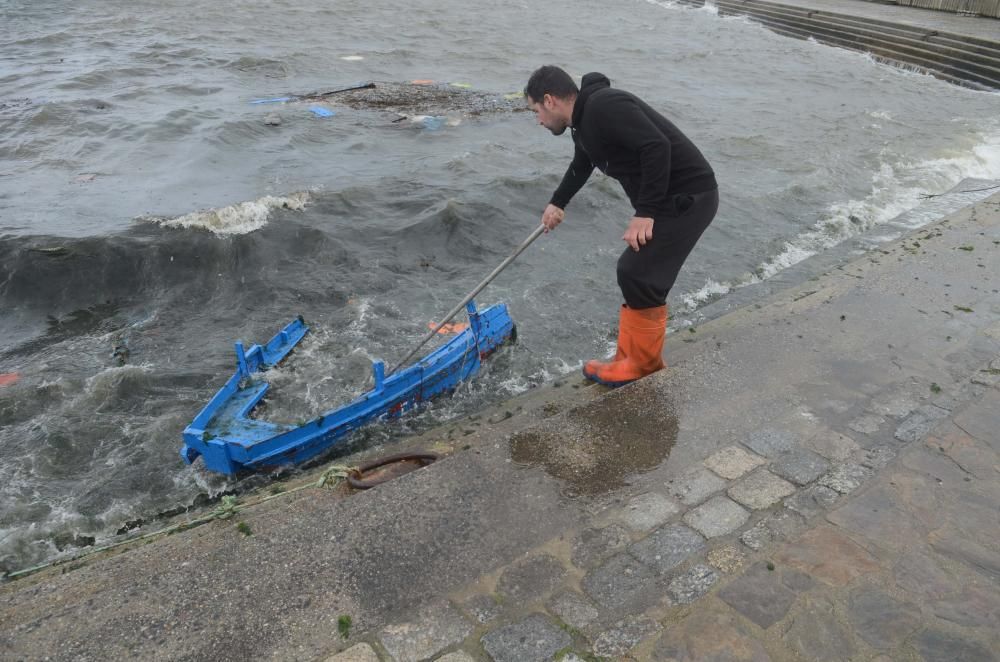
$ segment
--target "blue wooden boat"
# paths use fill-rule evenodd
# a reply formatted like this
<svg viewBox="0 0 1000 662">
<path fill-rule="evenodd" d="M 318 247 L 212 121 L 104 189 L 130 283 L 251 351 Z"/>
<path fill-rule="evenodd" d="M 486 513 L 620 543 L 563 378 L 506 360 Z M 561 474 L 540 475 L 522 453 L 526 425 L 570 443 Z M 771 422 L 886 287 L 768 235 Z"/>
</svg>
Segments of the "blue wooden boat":
<svg viewBox="0 0 1000 662">
<path fill-rule="evenodd" d="M 302 425 L 281 424 L 250 417 L 251 413 L 267 392 L 270 386 L 262 374 L 283 360 L 309 330 L 301 316 L 287 325 L 263 346 L 255 344 L 247 351 L 241 342 L 236 342 L 237 370 L 184 430 L 181 456 L 188 465 L 201 456 L 207 469 L 229 475 L 245 471 L 260 471 L 305 461 L 328 449 L 347 434 L 375 419 L 397 415 L 437 395 L 454 390 L 462 382 L 477 373 L 483 359 L 508 340 L 516 340 L 516 329 L 504 304 L 497 304 L 479 312 L 471 301 L 466 306 L 470 322 L 467 328 L 419 361 L 386 377 L 383 362 L 373 362 L 374 388 L 343 407 L 328 412 Z"/>
</svg>

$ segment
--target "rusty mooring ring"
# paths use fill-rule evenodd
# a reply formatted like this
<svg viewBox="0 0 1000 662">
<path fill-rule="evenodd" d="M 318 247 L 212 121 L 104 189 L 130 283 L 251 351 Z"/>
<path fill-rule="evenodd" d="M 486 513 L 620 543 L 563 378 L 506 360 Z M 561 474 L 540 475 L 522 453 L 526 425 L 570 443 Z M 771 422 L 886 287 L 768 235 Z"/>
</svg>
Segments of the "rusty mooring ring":
<svg viewBox="0 0 1000 662">
<path fill-rule="evenodd" d="M 372 480 L 365 480 L 361 478 L 364 473 L 383 466 L 403 461 L 417 461 L 421 463 L 421 468 L 431 464 L 440 458 L 438 454 L 427 452 L 418 452 L 416 453 L 405 453 L 387 456 L 360 466 L 348 474 L 347 479 L 348 484 L 355 489 L 367 489 L 388 481 L 396 476 L 390 476 Z"/>
</svg>

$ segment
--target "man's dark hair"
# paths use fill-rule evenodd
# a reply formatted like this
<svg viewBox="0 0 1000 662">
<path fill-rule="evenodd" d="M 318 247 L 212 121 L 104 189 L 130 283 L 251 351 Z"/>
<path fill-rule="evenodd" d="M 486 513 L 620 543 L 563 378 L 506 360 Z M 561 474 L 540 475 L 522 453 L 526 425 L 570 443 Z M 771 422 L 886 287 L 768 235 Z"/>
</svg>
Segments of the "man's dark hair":
<svg viewBox="0 0 1000 662">
<path fill-rule="evenodd" d="M 530 77 L 524 89 L 524 96 L 534 103 L 541 102 L 546 93 L 561 99 L 565 99 L 578 94 L 579 90 L 576 84 L 567 72 L 555 65 L 545 65 L 535 70 Z"/>
</svg>

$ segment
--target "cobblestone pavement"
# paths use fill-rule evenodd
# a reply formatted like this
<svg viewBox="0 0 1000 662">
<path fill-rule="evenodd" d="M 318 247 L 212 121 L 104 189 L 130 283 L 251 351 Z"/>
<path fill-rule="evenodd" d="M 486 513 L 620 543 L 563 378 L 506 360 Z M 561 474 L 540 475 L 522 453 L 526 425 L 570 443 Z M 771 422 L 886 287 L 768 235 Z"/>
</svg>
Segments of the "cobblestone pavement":
<svg viewBox="0 0 1000 662">
<path fill-rule="evenodd" d="M 494 570 L 452 601 L 467 625 L 412 656 L 392 655 L 385 630 L 333 657 L 328 661 L 409 659 L 527 661 L 566 660 L 841 660 L 986 661 L 1000 659 L 1000 320 L 996 282 L 986 279 L 977 307 L 984 310 L 969 350 L 981 361 L 959 376 L 953 370 L 949 387 L 911 377 L 882 390 L 865 382 L 859 405 L 807 396 L 787 404 L 808 418 L 824 406 L 839 414 L 840 428 L 813 428 L 809 434 L 777 422 L 735 439 L 661 484 L 591 518 L 583 527 L 526 552 L 520 561 Z M 969 229 L 983 268 L 993 274 L 1000 265 L 997 212 L 986 206 Z M 397 627 L 428 637 L 441 623 L 421 617 Z M 950 340 L 952 310 L 941 311 L 946 324 L 929 323 L 926 330 Z M 921 239 L 942 238 L 950 231 L 946 228 L 925 232 Z M 860 285 L 864 297 L 876 295 L 877 288 Z M 972 243 L 953 246 L 967 252 Z M 903 241 L 911 249 L 920 239 Z"/>
</svg>

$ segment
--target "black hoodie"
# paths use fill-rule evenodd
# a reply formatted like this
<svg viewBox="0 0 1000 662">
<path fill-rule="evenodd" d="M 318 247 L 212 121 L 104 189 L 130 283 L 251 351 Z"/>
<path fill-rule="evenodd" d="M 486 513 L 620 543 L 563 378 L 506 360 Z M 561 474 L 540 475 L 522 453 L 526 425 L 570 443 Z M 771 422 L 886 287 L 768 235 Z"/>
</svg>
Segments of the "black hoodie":
<svg viewBox="0 0 1000 662">
<path fill-rule="evenodd" d="M 671 199 L 674 195 L 700 193 L 718 188 L 713 171 L 704 157 L 688 138 L 673 124 L 633 94 L 610 87 L 610 80 L 602 74 L 594 72 L 585 75 L 573 109 L 571 124 L 575 149 L 574 158 L 550 202 L 563 209 L 588 179 L 595 166 L 620 182 L 634 207 L 636 216 L 655 218 L 674 215 Z"/>
</svg>

